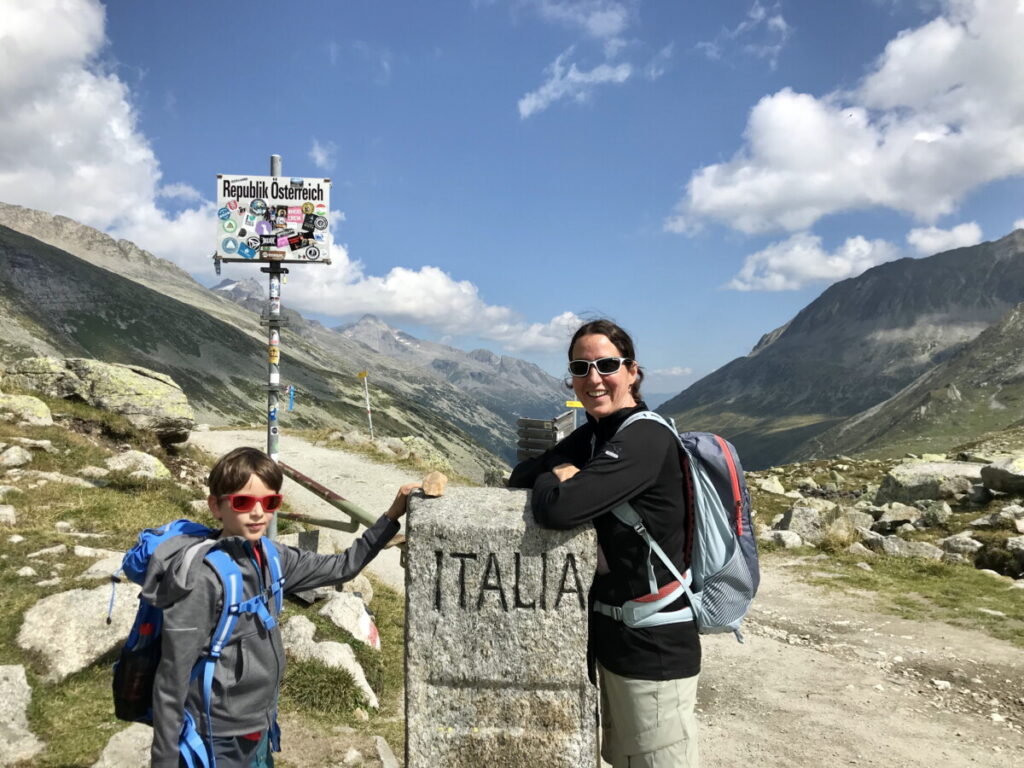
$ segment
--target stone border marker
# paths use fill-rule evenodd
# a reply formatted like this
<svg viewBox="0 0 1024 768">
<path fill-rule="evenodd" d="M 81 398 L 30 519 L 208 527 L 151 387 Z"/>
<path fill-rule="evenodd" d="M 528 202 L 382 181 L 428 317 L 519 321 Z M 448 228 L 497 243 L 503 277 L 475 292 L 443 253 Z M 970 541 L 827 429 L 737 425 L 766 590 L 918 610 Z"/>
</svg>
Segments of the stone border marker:
<svg viewBox="0 0 1024 768">
<path fill-rule="evenodd" d="M 406 768 L 493 766 L 520 768 L 597 765 L 596 715 L 598 690 L 588 682 L 586 669 L 587 593 L 595 566 L 596 537 L 591 527 L 567 531 L 546 531 L 533 522 L 527 490 L 450 488 L 444 497 L 433 499 L 413 497 L 408 518 L 406 588 Z"/>
</svg>

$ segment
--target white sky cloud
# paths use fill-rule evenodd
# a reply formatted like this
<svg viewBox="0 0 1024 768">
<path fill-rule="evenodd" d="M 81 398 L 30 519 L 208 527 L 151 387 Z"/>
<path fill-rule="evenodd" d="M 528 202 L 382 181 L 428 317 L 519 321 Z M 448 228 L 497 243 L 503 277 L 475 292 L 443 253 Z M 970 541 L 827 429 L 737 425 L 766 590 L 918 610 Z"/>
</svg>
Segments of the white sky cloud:
<svg viewBox="0 0 1024 768">
<path fill-rule="evenodd" d="M 0 200 L 68 216 L 134 242 L 191 270 L 212 254 L 209 236 L 215 221 L 211 204 L 201 203 L 174 216 L 156 207 L 155 200 L 161 196 L 197 204 L 201 196 L 186 184 L 161 185 L 160 166 L 145 136 L 140 133 L 128 89 L 116 75 L 106 72 L 97 57 L 104 45 L 105 12 L 98 0 L 40 0 L 34 3 L 5 3 L 5 19 L 0 31 L 0 166 Z"/>
<path fill-rule="evenodd" d="M 773 4 L 770 8 L 755 0 L 743 20 L 732 29 L 723 28 L 713 40 L 699 42 L 695 48 L 711 60 L 719 60 L 732 56 L 737 51 L 768 61 L 769 65 L 773 70 L 776 66 L 778 59 L 792 32 L 792 28 L 782 16 L 780 3 Z"/>
<path fill-rule="evenodd" d="M 651 81 L 656 80 L 665 74 L 667 70 L 672 57 L 674 48 L 673 44 L 669 44 L 664 47 L 650 59 L 644 69 L 644 76 Z"/>
<path fill-rule="evenodd" d="M 309 158 L 317 168 L 326 171 L 330 171 L 334 169 L 336 159 L 337 147 L 335 143 L 330 141 L 322 144 L 314 137 L 313 142 L 308 154 Z"/>
<path fill-rule="evenodd" d="M 890 41 L 856 89 L 817 97 L 787 88 L 761 99 L 750 113 L 742 146 L 729 161 L 701 167 L 691 175 L 685 196 L 664 224 L 669 231 L 691 232 L 710 219 L 747 233 L 807 229 L 824 216 L 841 211 L 881 207 L 902 211 L 927 224 L 951 213 L 970 191 L 990 182 L 1024 173 L 1024 92 L 1024 15 L 1019 0 L 947 0 L 943 14 L 918 28 L 906 30 Z"/>
<path fill-rule="evenodd" d="M 870 267 L 903 256 L 899 248 L 884 240 L 868 240 L 861 236 L 850 237 L 832 253 L 823 248 L 821 237 L 803 231 L 793 235 L 783 241 L 777 242 L 747 257 L 739 273 L 725 287 L 741 291 L 758 290 L 777 291 L 798 289 L 808 284 L 825 281 L 830 282 L 859 275 Z"/>
<path fill-rule="evenodd" d="M 557 101 L 568 98 L 578 102 L 587 101 L 596 86 L 611 83 L 623 83 L 632 75 L 632 67 L 628 62 L 615 65 L 601 64 L 588 71 L 582 71 L 577 68 L 575 63 L 567 63 L 567 58 L 574 52 L 572 48 L 558 56 L 545 70 L 548 78 L 538 89 L 523 96 L 518 102 L 519 117 L 525 119 L 547 108 Z"/>
<path fill-rule="evenodd" d="M 158 195 L 165 198 L 182 200 L 187 202 L 198 201 L 202 199 L 201 193 L 192 186 L 185 183 L 174 183 L 176 184 L 164 185 L 158 191 Z"/>
<path fill-rule="evenodd" d="M 566 26 L 585 32 L 588 36 L 602 40 L 621 38 L 629 25 L 631 12 L 629 3 L 612 0 L 533 0 L 533 4 L 542 18 L 548 21 L 560 23 Z"/>
<path fill-rule="evenodd" d="M 309 267 L 317 271 L 316 280 L 296 280 L 289 284 L 283 301 L 292 308 L 337 317 L 342 307 L 345 315 L 372 314 L 397 322 L 409 322 L 428 326 L 440 332 L 457 336 L 472 335 L 499 342 L 507 351 L 562 351 L 582 320 L 572 312 L 564 312 L 545 323 L 529 323 L 510 307 L 486 304 L 473 282 L 457 280 L 437 267 L 425 266 L 418 269 L 395 267 L 383 276 L 367 275 L 360 261 L 351 259 L 344 245 L 332 244 L 331 266 Z"/>
<path fill-rule="evenodd" d="M 1024 228 L 1024 218 L 1016 219 L 1013 225 L 1013 229 L 1020 229 Z"/>
<path fill-rule="evenodd" d="M 691 375 L 694 372 L 692 368 L 680 366 L 673 366 L 671 367 L 656 369 L 650 371 L 650 375 L 655 375 L 668 377 L 685 376 Z"/>
<path fill-rule="evenodd" d="M 975 245 L 981 242 L 983 238 L 980 226 L 975 222 L 967 222 L 946 230 L 935 227 L 917 228 L 911 230 L 907 236 L 907 241 L 919 254 L 927 256 L 957 248 Z"/>
<path fill-rule="evenodd" d="M 161 168 L 146 136 L 140 131 L 128 87 L 114 74 L 105 71 L 99 57 L 105 45 L 105 12 L 98 0 L 39 0 L 31 3 L 5 3 L 0 42 L 0 200 L 69 216 L 135 244 L 175 263 L 201 279 L 212 279 L 216 206 L 188 184 L 162 184 Z M 473 283 L 457 280 L 435 267 L 395 268 L 383 276 L 365 275 L 360 264 L 350 260 L 344 245 L 333 246 L 332 266 L 316 267 L 320 281 L 295 280 L 288 288 L 286 300 L 294 308 L 333 316 L 343 307 L 346 314 L 364 312 L 416 322 L 451 334 L 472 335 L 497 341 L 510 351 L 563 349 L 580 320 L 566 312 L 545 323 L 528 323 L 511 308 L 486 304 Z M 336 147 L 315 140 L 310 155 L 320 168 L 332 161 Z M 191 206 L 171 215 L 157 204 L 162 197 Z M 344 215 L 335 210 L 331 216 L 337 223 Z M 225 273 L 241 271 L 226 263 Z"/>
</svg>

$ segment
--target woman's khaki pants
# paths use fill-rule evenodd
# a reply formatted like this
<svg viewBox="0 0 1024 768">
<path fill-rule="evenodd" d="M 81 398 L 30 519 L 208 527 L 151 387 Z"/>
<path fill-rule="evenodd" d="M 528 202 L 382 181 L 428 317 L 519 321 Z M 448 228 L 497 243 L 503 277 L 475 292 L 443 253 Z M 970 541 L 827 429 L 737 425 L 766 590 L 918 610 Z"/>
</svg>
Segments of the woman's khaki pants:
<svg viewBox="0 0 1024 768">
<path fill-rule="evenodd" d="M 656 681 L 627 678 L 610 672 L 598 664 L 600 683 L 602 739 L 602 757 L 615 768 L 698 768 L 697 723 L 694 710 L 699 675 L 675 680 Z"/>
</svg>

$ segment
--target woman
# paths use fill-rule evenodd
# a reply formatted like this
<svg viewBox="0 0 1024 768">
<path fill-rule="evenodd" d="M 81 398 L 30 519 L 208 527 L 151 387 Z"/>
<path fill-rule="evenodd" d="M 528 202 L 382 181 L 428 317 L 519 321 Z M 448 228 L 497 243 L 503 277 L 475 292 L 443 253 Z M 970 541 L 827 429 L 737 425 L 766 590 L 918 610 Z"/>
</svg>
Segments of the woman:
<svg viewBox="0 0 1024 768">
<path fill-rule="evenodd" d="M 573 390 L 587 411 L 587 422 L 542 456 L 520 463 L 511 474 L 510 487 L 533 487 L 532 506 L 536 522 L 548 528 L 567 529 L 593 522 L 599 542 L 598 568 L 590 592 L 590 601 L 616 606 L 651 593 L 647 562 L 651 560 L 658 587 L 670 590 L 674 577 L 633 529 L 619 521 L 610 511 L 627 500 L 680 573 L 685 572 L 686 499 L 679 448 L 671 433 L 660 424 L 641 419 L 616 433 L 628 416 L 647 409 L 639 394 L 643 373 L 636 360 L 632 339 L 621 327 L 606 319 L 586 323 L 575 332 L 568 349 Z M 615 618 L 591 611 L 588 654 L 592 681 L 595 660 L 601 682 L 602 756 L 616 768 L 644 766 L 651 768 L 697 768 L 697 738 L 694 708 L 701 655 L 699 636 L 694 621 L 633 629 Z M 687 607 L 685 595 L 662 610 L 673 611 Z"/>
</svg>

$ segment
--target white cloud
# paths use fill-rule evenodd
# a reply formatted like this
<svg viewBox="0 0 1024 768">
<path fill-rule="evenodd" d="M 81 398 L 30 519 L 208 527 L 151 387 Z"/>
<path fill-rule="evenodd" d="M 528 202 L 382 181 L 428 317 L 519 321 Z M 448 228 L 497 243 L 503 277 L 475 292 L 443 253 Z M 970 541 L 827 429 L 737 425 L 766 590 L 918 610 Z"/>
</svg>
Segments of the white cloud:
<svg viewBox="0 0 1024 768">
<path fill-rule="evenodd" d="M 521 119 L 525 119 L 547 108 L 557 101 L 568 98 L 578 102 L 587 101 L 596 86 L 611 83 L 623 83 L 632 75 L 632 66 L 627 63 L 615 65 L 601 64 L 588 71 L 580 71 L 573 62 L 566 65 L 566 59 L 574 52 L 571 48 L 558 56 L 545 70 L 548 78 L 538 89 L 523 96 L 518 102 L 518 110 Z"/>
<path fill-rule="evenodd" d="M 818 97 L 786 89 L 762 98 L 751 111 L 741 147 L 729 161 L 700 168 L 690 178 L 685 196 L 664 224 L 669 231 L 691 232 L 710 219 L 747 233 L 806 229 L 822 217 L 836 212 L 880 206 L 905 212 L 928 224 L 952 212 L 970 191 L 992 181 L 1024 174 L 1024 93 L 1019 84 L 1024 78 L 1024 14 L 1018 0 L 948 0 L 943 16 L 892 39 L 856 89 Z"/>
<path fill-rule="evenodd" d="M 798 289 L 810 283 L 825 281 L 830 282 L 858 275 L 873 266 L 902 256 L 897 247 L 884 240 L 868 240 L 861 236 L 850 237 L 834 251 L 828 252 L 822 246 L 821 237 L 805 232 L 792 235 L 784 241 L 777 242 L 747 257 L 739 273 L 725 286 L 739 291 L 760 290 L 777 291 Z"/>
<path fill-rule="evenodd" d="M 404 321 L 428 326 L 440 332 L 456 336 L 471 335 L 496 341 L 509 351 L 559 351 L 565 348 L 573 332 L 583 321 L 572 312 L 564 312 L 544 323 L 529 323 L 510 307 L 490 305 L 482 299 L 476 286 L 470 282 L 457 280 L 434 265 L 416 269 L 396 267 L 383 276 L 367 275 L 360 261 L 351 259 L 344 245 L 332 244 L 331 266 L 310 266 L 317 272 L 315 280 L 293 280 L 282 300 L 295 309 L 331 316 L 370 313 L 399 323 Z"/>
<path fill-rule="evenodd" d="M 1013 227 L 1014 230 L 1019 229 L 1024 229 L 1024 218 L 1014 220 Z"/>
<path fill-rule="evenodd" d="M 161 186 L 158 191 L 158 196 L 171 199 L 177 199 L 190 202 L 198 201 L 202 199 L 201 193 L 192 186 L 184 183 L 175 183 Z"/>
<path fill-rule="evenodd" d="M 755 0 L 744 19 L 734 28 L 723 28 L 713 40 L 697 42 L 696 49 L 712 60 L 719 60 L 732 54 L 734 50 L 768 61 L 770 68 L 775 69 L 778 59 L 792 32 L 792 28 L 782 15 L 779 3 L 775 3 L 769 10 L 759 0 Z"/>
<path fill-rule="evenodd" d="M 612 0 L 533 0 L 533 4 L 543 19 L 583 31 L 591 37 L 603 40 L 613 40 L 621 37 L 629 25 L 631 13 L 629 4 Z"/>
<path fill-rule="evenodd" d="M 666 368 L 654 369 L 649 372 L 651 375 L 655 375 L 667 377 L 677 377 L 688 376 L 693 373 L 693 369 L 688 367 L 678 366 L 674 366 Z"/>
<path fill-rule="evenodd" d="M 335 143 L 330 141 L 322 144 L 314 137 L 313 142 L 308 154 L 309 158 L 317 168 L 326 171 L 333 170 L 336 160 L 337 147 Z"/>
<path fill-rule="evenodd" d="M 935 227 L 919 228 L 912 229 L 907 236 L 907 242 L 916 249 L 919 254 L 930 255 L 957 248 L 974 245 L 982 241 L 982 230 L 976 222 L 967 222 L 946 230 Z"/>
<path fill-rule="evenodd" d="M 212 252 L 211 235 L 215 220 L 212 204 L 204 203 L 173 216 L 155 206 L 158 196 L 198 203 L 200 196 L 191 186 L 179 183 L 160 187 L 160 167 L 146 137 L 138 130 L 136 114 L 130 102 L 128 90 L 116 75 L 104 71 L 98 56 L 104 44 L 104 9 L 97 0 L 40 0 L 34 3 L 5 3 L 5 21 L 0 30 L 0 156 L 0 200 L 69 216 L 119 237 L 128 237 L 144 248 L 171 259 L 188 269 L 202 266 L 212 273 L 212 263 L 200 261 Z"/>
<path fill-rule="evenodd" d="M 670 43 L 653 56 L 644 68 L 644 76 L 651 81 L 657 80 L 665 74 L 673 54 L 674 45 Z"/>
</svg>

